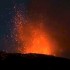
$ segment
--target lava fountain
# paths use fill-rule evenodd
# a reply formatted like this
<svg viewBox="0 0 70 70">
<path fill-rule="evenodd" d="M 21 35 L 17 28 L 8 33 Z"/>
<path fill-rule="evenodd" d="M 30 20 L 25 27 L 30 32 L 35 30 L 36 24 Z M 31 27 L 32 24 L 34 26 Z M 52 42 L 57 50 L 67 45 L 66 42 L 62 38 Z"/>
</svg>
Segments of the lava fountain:
<svg viewBox="0 0 70 70">
<path fill-rule="evenodd" d="M 56 49 L 57 44 L 50 36 L 45 30 L 43 24 L 44 26 L 44 22 L 40 21 L 44 19 L 42 19 L 36 21 L 32 21 L 28 19 L 26 21 L 23 16 L 25 16 L 19 11 L 17 11 L 15 16 L 14 19 L 14 25 L 13 34 L 14 38 L 17 43 L 16 45 L 17 47 L 16 46 L 17 52 L 26 54 L 27 53 L 34 53 L 43 54 L 52 55 L 56 55 L 56 50 L 57 48 Z"/>
</svg>

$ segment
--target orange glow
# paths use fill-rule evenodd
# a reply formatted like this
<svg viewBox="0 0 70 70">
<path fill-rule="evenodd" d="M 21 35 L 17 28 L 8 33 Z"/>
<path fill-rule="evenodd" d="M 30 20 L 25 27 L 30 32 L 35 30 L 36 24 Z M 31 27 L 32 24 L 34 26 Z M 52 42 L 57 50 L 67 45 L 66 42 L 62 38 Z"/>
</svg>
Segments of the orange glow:
<svg viewBox="0 0 70 70">
<path fill-rule="evenodd" d="M 51 54 L 52 53 L 51 46 L 50 48 L 51 44 L 50 46 L 48 39 L 47 41 L 45 34 L 39 30 L 39 31 L 35 29 L 35 33 L 31 34 L 33 35 L 32 39 L 31 46 L 26 47 L 25 52 L 26 53 L 33 53 L 46 54 Z"/>
<path fill-rule="evenodd" d="M 43 54 L 52 55 L 56 54 L 55 48 L 56 49 L 58 49 L 54 46 L 58 46 L 57 45 L 54 40 L 53 41 L 48 33 L 47 35 L 47 33 L 43 27 L 43 22 L 39 22 L 39 20 L 36 22 L 28 22 L 28 20 L 25 24 L 25 21 L 23 17 L 19 11 L 17 11 L 15 18 L 15 22 L 14 33 L 14 37 L 17 43 L 18 43 L 17 52 L 22 53 L 34 53 Z M 36 23 L 39 25 L 34 25 Z"/>
</svg>

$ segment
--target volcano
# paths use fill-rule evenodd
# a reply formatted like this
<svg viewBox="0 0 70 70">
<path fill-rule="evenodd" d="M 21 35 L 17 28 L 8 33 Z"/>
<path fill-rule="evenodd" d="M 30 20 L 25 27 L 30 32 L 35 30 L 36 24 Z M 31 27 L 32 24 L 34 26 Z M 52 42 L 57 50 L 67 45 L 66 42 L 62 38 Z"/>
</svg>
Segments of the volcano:
<svg viewBox="0 0 70 70">
<path fill-rule="evenodd" d="M 46 69 L 51 67 L 55 68 L 55 66 L 56 66 L 61 69 L 62 68 L 70 68 L 69 66 L 65 66 L 67 65 L 70 65 L 70 59 L 63 58 L 61 57 L 57 57 L 49 55 L 40 54 L 32 53 L 26 54 L 14 53 L 10 53 L 0 52 L 0 64 L 4 66 L 5 65 L 10 65 L 14 66 L 15 65 L 16 67 L 18 65 L 25 68 L 25 66 L 27 66 L 31 65 L 31 68 L 33 66 L 37 67 L 35 66 L 39 67 L 40 64 L 41 66 L 40 65 L 40 69 L 42 65 L 43 68 L 43 65 Z M 17 68 L 18 68 L 19 67 L 17 67 Z"/>
</svg>

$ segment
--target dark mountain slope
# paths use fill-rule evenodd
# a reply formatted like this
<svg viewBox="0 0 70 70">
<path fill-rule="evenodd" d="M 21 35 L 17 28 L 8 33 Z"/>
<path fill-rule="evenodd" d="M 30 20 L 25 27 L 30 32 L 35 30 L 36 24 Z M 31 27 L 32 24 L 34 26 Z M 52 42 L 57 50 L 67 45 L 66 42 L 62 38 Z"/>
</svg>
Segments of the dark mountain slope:
<svg viewBox="0 0 70 70">
<path fill-rule="evenodd" d="M 27 54 L 13 53 L 8 53 L 0 52 L 0 64 L 3 65 L 7 65 L 14 66 L 18 65 L 17 67 L 18 69 L 18 66 L 20 66 L 24 68 L 25 67 L 30 65 L 32 67 L 33 66 L 37 67 L 36 66 L 41 68 L 42 67 L 44 66 L 46 68 L 53 68 L 51 67 L 57 68 L 55 67 L 60 68 L 66 68 L 67 69 L 68 68 L 69 70 L 70 66 L 70 60 L 65 58 L 58 57 L 46 55 L 40 54 Z"/>
</svg>

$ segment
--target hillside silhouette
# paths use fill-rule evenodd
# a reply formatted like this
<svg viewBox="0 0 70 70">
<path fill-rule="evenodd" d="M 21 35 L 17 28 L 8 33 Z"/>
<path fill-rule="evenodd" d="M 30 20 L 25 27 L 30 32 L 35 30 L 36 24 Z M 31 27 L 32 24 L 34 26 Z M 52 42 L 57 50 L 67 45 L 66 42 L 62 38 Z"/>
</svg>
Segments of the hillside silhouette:
<svg viewBox="0 0 70 70">
<path fill-rule="evenodd" d="M 10 53 L 0 52 L 0 64 L 3 65 L 10 65 L 11 63 L 12 66 L 16 65 L 14 66 L 18 65 L 22 66 L 23 67 L 31 65 L 32 66 L 33 64 L 36 68 L 37 65 L 39 68 L 39 64 L 40 66 L 41 64 L 40 69 L 42 65 L 42 68 L 44 66 L 47 70 L 48 66 L 50 69 L 50 67 L 54 67 L 54 69 L 57 65 L 58 68 L 66 68 L 70 69 L 70 59 L 69 59 L 58 57 L 47 55 L 39 54 L 35 54 L 31 53 L 27 54 L 13 53 Z M 17 66 L 17 67 L 18 67 L 19 66 Z"/>
</svg>

